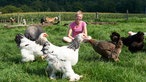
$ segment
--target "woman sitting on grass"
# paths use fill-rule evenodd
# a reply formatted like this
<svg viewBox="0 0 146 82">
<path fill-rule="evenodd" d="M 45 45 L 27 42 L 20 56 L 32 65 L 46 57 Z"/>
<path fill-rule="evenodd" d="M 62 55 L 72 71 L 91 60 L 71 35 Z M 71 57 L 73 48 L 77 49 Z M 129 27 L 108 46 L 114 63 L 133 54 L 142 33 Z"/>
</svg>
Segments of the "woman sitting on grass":
<svg viewBox="0 0 146 82">
<path fill-rule="evenodd" d="M 86 22 L 82 21 L 83 15 L 82 10 L 81 12 L 80 10 L 76 12 L 75 17 L 75 21 L 71 23 L 70 23 L 67 36 L 65 37 L 63 37 L 63 41 L 67 42 L 71 42 L 74 38 L 74 37 L 80 33 L 84 33 L 88 38 L 92 38 L 91 37 L 87 35 L 87 30 L 86 26 L 87 26 Z"/>
</svg>

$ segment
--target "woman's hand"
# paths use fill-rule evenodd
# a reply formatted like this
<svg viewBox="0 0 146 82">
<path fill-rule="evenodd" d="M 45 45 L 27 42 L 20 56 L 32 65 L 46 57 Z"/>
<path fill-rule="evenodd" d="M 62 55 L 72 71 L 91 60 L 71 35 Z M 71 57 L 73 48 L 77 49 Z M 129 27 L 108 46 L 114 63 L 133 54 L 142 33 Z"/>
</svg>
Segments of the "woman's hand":
<svg viewBox="0 0 146 82">
<path fill-rule="evenodd" d="M 72 36 L 68 35 L 69 38 L 73 40 L 74 38 Z"/>
</svg>

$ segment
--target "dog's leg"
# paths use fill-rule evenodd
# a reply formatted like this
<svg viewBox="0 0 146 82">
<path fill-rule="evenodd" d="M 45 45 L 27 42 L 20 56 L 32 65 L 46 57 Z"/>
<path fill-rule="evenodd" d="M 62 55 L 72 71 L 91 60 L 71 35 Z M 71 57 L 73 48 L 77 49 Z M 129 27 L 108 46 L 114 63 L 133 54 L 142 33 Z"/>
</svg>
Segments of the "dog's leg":
<svg viewBox="0 0 146 82">
<path fill-rule="evenodd" d="M 56 79 L 56 73 L 55 75 L 56 71 L 57 70 L 53 70 L 50 75 L 49 78 L 52 79 Z"/>
<path fill-rule="evenodd" d="M 62 78 L 69 78 L 69 81 L 76 81 L 80 80 L 81 77 L 84 77 L 77 74 L 75 74 L 73 68 L 72 70 L 71 62 L 70 61 L 66 61 L 64 62 L 64 66 L 63 73 L 64 71 Z"/>
<path fill-rule="evenodd" d="M 26 56 L 23 56 L 22 58 L 22 62 L 26 62 L 33 61 L 35 60 L 34 55 L 30 55 Z"/>
<path fill-rule="evenodd" d="M 47 68 L 46 69 L 46 70 L 49 74 L 49 78 L 52 79 L 56 79 L 56 73 L 55 75 L 56 71 L 56 70 L 52 68 L 52 66 L 48 64 Z"/>
<path fill-rule="evenodd" d="M 34 55 L 32 58 L 24 57 L 23 56 L 21 61 L 24 62 L 34 61 L 35 60 Z"/>
<path fill-rule="evenodd" d="M 53 69 L 48 63 L 48 65 L 46 69 L 47 72 L 50 73 L 54 70 Z"/>
<path fill-rule="evenodd" d="M 22 58 L 22 62 L 34 61 L 35 59 L 35 58 L 31 51 L 24 49 L 22 49 L 21 52 Z"/>
<path fill-rule="evenodd" d="M 119 61 L 119 59 L 117 53 L 116 54 L 112 54 L 112 57 L 111 57 L 115 62 Z"/>
<path fill-rule="evenodd" d="M 74 74 L 75 75 L 71 76 L 69 81 L 76 81 L 80 80 L 80 78 L 84 77 L 82 75 Z"/>
</svg>

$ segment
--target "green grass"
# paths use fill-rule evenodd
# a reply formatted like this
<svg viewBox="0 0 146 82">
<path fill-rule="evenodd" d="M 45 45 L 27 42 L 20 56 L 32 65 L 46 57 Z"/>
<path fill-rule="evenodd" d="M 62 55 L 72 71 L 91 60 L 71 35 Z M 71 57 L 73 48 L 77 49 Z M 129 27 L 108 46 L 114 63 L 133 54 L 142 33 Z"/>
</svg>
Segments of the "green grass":
<svg viewBox="0 0 146 82">
<path fill-rule="evenodd" d="M 23 20 L 21 19 L 26 19 L 28 25 L 29 22 L 29 24 L 36 23 L 40 23 L 40 19 L 44 17 L 54 17 L 58 16 L 61 17 L 61 21 L 69 21 L 74 20 L 74 14 L 77 12 L 28 12 L 24 13 L 20 12 L 21 13 L 12 13 L 4 14 L 0 14 L 0 21 L 4 21 L 3 22 L 7 20 L 7 22 L 10 18 L 11 17 L 15 18 L 18 22 L 18 18 L 20 23 Z M 121 22 L 128 22 L 124 20 L 126 20 L 127 19 L 127 15 L 128 17 L 128 21 L 130 22 L 146 22 L 145 16 L 146 18 L 145 14 L 133 14 L 129 13 L 128 15 L 126 13 L 106 13 L 98 12 L 98 20 L 96 17 L 97 13 L 96 15 L 96 12 L 84 12 L 84 18 L 82 18 L 88 22 L 101 21 L 118 22 L 116 21 Z"/>
<path fill-rule="evenodd" d="M 123 46 L 122 51 L 120 55 L 120 62 L 107 62 L 99 60 L 100 56 L 100 55 L 95 52 L 92 48 L 90 44 L 86 43 L 82 43 L 80 47 L 79 56 L 79 60 L 77 64 L 73 68 L 76 73 L 83 75 L 83 78 L 78 82 L 146 82 L 146 52 L 144 51 L 139 52 L 135 53 L 130 53 L 126 46 Z M 34 62 L 22 63 L 21 60 L 21 56 L 20 51 L 16 44 L 14 40 L 16 34 L 19 33 L 24 33 L 26 27 L 18 27 L 9 29 L 5 28 L 4 28 L 2 24 L 0 24 L 0 74 L 0 81 L 3 82 L 68 82 L 68 80 L 59 78 L 60 79 L 54 80 L 49 80 L 48 75 L 45 71 L 46 65 L 47 67 L 47 62 L 38 58 L 38 60 Z M 109 35 L 114 31 L 120 32 L 121 36 L 128 36 L 127 32 L 130 31 L 141 31 L 146 32 L 146 23 L 144 22 L 117 22 L 117 24 L 115 25 L 98 25 L 88 24 L 87 29 L 88 27 L 88 34 L 94 38 L 94 39 L 101 40 L 110 40 Z M 69 44 L 62 41 L 62 37 L 66 35 L 67 27 L 62 25 L 68 21 L 65 21 L 59 25 L 56 25 L 43 28 L 48 34 L 49 35 L 48 40 L 54 44 L 60 46 L 64 45 L 68 45 Z"/>
</svg>

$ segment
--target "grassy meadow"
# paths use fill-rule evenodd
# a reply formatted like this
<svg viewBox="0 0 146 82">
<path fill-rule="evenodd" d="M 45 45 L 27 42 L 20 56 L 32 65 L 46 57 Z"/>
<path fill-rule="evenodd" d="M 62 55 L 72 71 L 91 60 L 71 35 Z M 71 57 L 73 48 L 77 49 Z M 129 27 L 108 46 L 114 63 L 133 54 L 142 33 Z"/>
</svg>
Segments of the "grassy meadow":
<svg viewBox="0 0 146 82">
<path fill-rule="evenodd" d="M 78 62 L 73 68 L 76 73 L 83 75 L 83 78 L 78 82 L 146 82 L 146 47 L 144 47 L 144 50 L 136 53 L 132 53 L 128 50 L 126 46 L 123 46 L 122 51 L 119 57 L 120 61 L 119 62 L 115 62 L 109 61 L 110 62 L 101 61 L 100 59 L 100 55 L 98 54 L 94 51 L 89 43 L 83 43 L 80 45 L 79 56 L 79 60 Z M 21 61 L 21 57 L 20 50 L 17 46 L 14 40 L 16 34 L 19 33 L 24 33 L 24 32 L 27 27 L 25 27 L 5 28 L 3 23 L 0 23 L 0 82 L 68 82 L 68 80 L 59 78 L 60 79 L 54 80 L 49 80 L 48 75 L 45 71 L 46 65 L 47 67 L 47 63 L 45 60 L 41 60 L 39 56 L 35 62 L 22 63 Z M 121 36 L 128 36 L 128 31 L 132 31 L 136 32 L 139 31 L 146 32 L 146 19 L 144 18 L 140 19 L 136 17 L 132 18 L 131 18 L 127 21 L 122 21 L 122 22 L 117 19 L 111 20 L 113 19 L 107 19 L 110 21 L 116 21 L 116 24 L 105 24 L 101 25 L 97 24 L 90 24 L 90 22 L 87 26 L 88 31 L 88 35 L 92 36 L 92 38 L 99 40 L 110 40 L 109 36 L 112 32 L 116 31 L 116 32 L 120 33 Z M 69 44 L 62 41 L 62 37 L 66 35 L 68 26 L 63 26 L 63 24 L 68 23 L 70 22 L 68 21 L 61 21 L 61 23 L 57 25 L 55 25 L 43 27 L 43 29 L 49 35 L 48 40 L 54 44 L 60 46 L 67 45 Z M 92 20 L 84 19 L 86 20 L 84 21 L 94 21 Z"/>
</svg>

